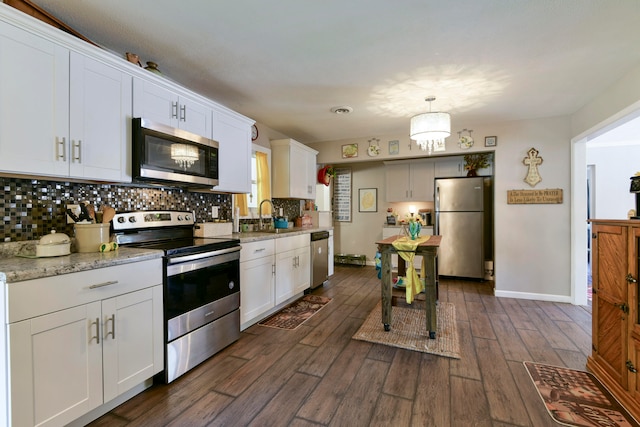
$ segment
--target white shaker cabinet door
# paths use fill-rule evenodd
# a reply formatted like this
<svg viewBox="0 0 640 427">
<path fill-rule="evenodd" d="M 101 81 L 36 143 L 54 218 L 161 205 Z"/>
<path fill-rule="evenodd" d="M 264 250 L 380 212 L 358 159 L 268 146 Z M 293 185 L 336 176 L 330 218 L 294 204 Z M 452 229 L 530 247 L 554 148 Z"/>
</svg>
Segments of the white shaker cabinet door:
<svg viewBox="0 0 640 427">
<path fill-rule="evenodd" d="M 156 374 L 163 368 L 162 335 L 162 286 L 156 286 L 102 301 L 102 330 L 104 378 L 104 401 L 107 402 Z"/>
<path fill-rule="evenodd" d="M 212 110 L 208 107 L 145 79 L 135 77 L 133 84 L 133 115 L 172 127 L 182 129 L 207 138 L 212 138 Z"/>
<path fill-rule="evenodd" d="M 60 176 L 68 175 L 68 159 L 69 53 L 68 49 L 0 21 L 0 171 Z"/>
<path fill-rule="evenodd" d="M 219 142 L 219 184 L 216 188 L 217 191 L 236 193 L 251 193 L 251 159 L 252 153 L 250 127 L 249 123 L 224 112 L 213 110 L 213 139 Z"/>
<path fill-rule="evenodd" d="M 71 56 L 70 119 L 70 156 L 69 173 L 72 177 L 96 179 L 110 181 L 131 181 L 131 177 L 127 170 L 130 157 L 130 122 L 132 110 L 132 76 L 97 61 L 72 52 Z"/>
<path fill-rule="evenodd" d="M 275 304 L 277 305 L 287 300 L 295 294 L 294 289 L 295 284 L 294 281 L 296 279 L 294 275 L 296 262 L 295 255 L 295 249 L 276 254 L 276 273 L 275 296 Z"/>
<path fill-rule="evenodd" d="M 158 123 L 177 128 L 178 124 L 179 103 L 177 94 L 142 78 L 136 77 L 133 82 L 133 113 L 134 117 L 143 118 Z"/>
<path fill-rule="evenodd" d="M 269 310 L 275 306 L 274 276 L 275 271 L 274 266 L 275 260 L 273 255 L 263 257 L 240 263 L 241 303 L 240 309 L 241 319 L 241 324 L 246 326 L 246 324 Z"/>
<path fill-rule="evenodd" d="M 294 283 L 294 294 L 297 294 L 310 288 L 311 281 L 310 246 L 296 249 L 295 252 Z"/>
<path fill-rule="evenodd" d="M 77 418 L 103 403 L 102 384 L 102 329 L 100 324 L 101 312 L 100 301 L 9 324 L 9 350 L 11 362 L 10 369 L 12 379 L 20 377 L 21 381 L 11 381 L 11 418 L 13 426 L 57 426 L 64 425 Z"/>
</svg>

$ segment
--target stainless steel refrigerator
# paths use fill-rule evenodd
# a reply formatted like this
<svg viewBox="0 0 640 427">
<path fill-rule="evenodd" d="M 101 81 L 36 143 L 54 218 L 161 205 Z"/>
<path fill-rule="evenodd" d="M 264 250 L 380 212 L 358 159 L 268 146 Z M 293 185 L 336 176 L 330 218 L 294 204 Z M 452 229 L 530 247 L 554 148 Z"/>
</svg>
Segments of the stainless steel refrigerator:
<svg viewBox="0 0 640 427">
<path fill-rule="evenodd" d="M 484 279 L 484 262 L 493 258 L 493 200 L 492 179 L 488 177 L 461 177 L 459 178 L 437 178 L 434 183 L 435 223 L 435 234 L 442 236 L 437 259 L 438 275 L 479 279 Z"/>
</svg>

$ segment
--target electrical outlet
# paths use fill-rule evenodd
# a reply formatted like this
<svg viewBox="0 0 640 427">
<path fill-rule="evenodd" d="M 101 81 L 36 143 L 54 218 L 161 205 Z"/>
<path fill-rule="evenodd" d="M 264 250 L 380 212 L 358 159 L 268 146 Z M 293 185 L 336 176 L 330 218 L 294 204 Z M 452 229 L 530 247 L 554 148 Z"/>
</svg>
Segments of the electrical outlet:
<svg viewBox="0 0 640 427">
<path fill-rule="evenodd" d="M 219 207 L 217 206 L 212 206 L 212 210 L 211 214 L 213 219 L 217 219 L 219 216 Z"/>
<path fill-rule="evenodd" d="M 68 204 L 70 205 L 66 205 L 67 209 L 71 209 L 72 212 L 78 217 L 81 213 L 80 205 L 76 204 Z M 67 224 L 71 224 L 76 222 L 67 214 L 66 213 L 67 223 Z"/>
</svg>

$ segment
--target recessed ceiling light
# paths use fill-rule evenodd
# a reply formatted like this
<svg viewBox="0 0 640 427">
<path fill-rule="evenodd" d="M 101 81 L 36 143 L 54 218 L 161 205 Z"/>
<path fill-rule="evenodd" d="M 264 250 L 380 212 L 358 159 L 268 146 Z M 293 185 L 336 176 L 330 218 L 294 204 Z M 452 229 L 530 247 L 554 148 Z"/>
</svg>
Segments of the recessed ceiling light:
<svg viewBox="0 0 640 427">
<path fill-rule="evenodd" d="M 335 107 L 331 108 L 331 112 L 335 113 L 336 114 L 348 114 L 352 112 L 353 110 L 353 108 L 348 106 L 337 106 L 339 107 Z"/>
</svg>

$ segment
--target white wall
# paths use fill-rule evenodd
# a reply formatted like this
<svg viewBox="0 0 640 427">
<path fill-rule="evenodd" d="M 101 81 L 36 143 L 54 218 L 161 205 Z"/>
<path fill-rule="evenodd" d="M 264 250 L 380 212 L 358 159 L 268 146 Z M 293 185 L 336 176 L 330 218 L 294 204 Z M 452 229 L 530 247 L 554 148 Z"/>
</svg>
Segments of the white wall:
<svg viewBox="0 0 640 427">
<path fill-rule="evenodd" d="M 630 177 L 640 170 L 640 145 L 607 146 L 591 147 L 587 146 L 587 165 L 595 165 L 595 184 L 593 188 L 593 193 L 595 197 L 595 210 L 592 214 L 593 218 L 604 219 L 627 219 L 627 214 L 630 209 L 635 209 L 635 195 L 629 192 L 630 186 Z"/>
<path fill-rule="evenodd" d="M 495 151 L 495 258 L 494 262 L 496 295 L 562 301 L 570 301 L 571 292 L 570 279 L 571 272 L 570 259 L 570 122 L 568 116 L 544 119 L 478 126 L 473 126 L 476 143 L 471 151 L 485 151 L 484 135 L 497 135 L 498 141 Z M 385 191 L 384 166 L 379 162 L 370 163 L 372 159 L 361 153 L 356 161 L 349 164 L 353 172 L 352 194 L 357 194 L 357 188 L 378 187 L 378 214 L 357 213 L 357 203 L 353 206 L 353 223 L 336 223 L 336 253 L 375 253 L 375 240 L 381 238 L 381 228 L 386 216 L 382 209 Z M 560 188 L 564 193 L 564 203 L 556 205 L 507 205 L 507 190 L 531 188 L 524 181 L 527 169 L 522 161 L 531 147 L 538 149 L 544 161 L 539 169 L 543 180 L 535 189 Z M 319 151 L 318 163 L 342 163 L 340 146 L 347 143 L 357 143 L 363 147 L 368 146 L 367 139 L 343 141 L 334 141 L 312 144 L 313 148 Z M 426 155 L 414 146 L 412 150 L 407 149 L 408 138 L 395 136 L 400 140 L 401 156 Z M 458 148 L 454 138 L 449 137 L 446 155 L 466 153 Z M 389 139 L 395 139 L 391 136 L 381 137 L 383 152 Z"/>
</svg>

